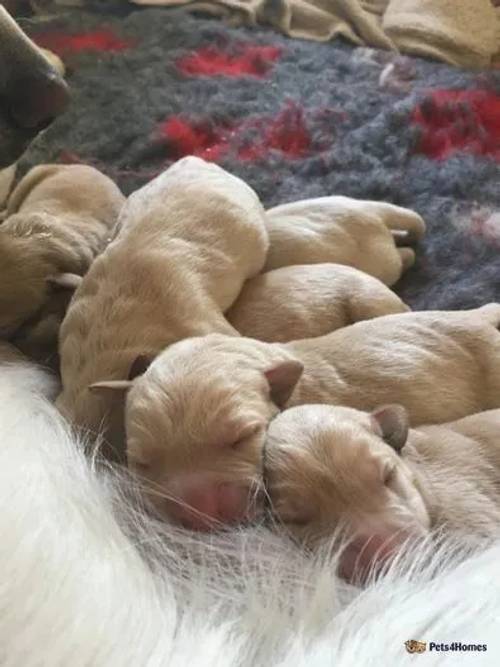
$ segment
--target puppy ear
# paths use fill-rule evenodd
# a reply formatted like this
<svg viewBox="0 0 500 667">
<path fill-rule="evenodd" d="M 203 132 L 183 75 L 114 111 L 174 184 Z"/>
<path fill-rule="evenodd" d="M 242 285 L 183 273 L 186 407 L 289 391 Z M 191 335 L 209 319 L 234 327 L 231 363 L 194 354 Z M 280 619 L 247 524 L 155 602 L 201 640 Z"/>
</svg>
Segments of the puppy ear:
<svg viewBox="0 0 500 667">
<path fill-rule="evenodd" d="M 280 363 L 267 371 L 264 374 L 269 384 L 271 400 L 280 408 L 284 407 L 294 390 L 297 383 L 302 375 L 304 368 L 303 364 L 297 360 L 288 360 Z"/>
<path fill-rule="evenodd" d="M 394 404 L 379 407 L 371 413 L 371 419 L 372 425 L 376 433 L 381 436 L 386 443 L 392 447 L 395 451 L 400 452 L 406 443 L 408 437 L 409 427 L 409 421 L 407 411 L 402 405 Z"/>
<path fill-rule="evenodd" d="M 130 381 L 145 373 L 148 368 L 154 359 L 146 355 L 139 355 L 134 361 L 129 369 L 128 378 Z"/>
<path fill-rule="evenodd" d="M 81 283 L 83 279 L 82 276 L 76 274 L 70 273 L 61 273 L 47 278 L 47 283 L 52 286 L 63 289 L 74 291 Z"/>
<path fill-rule="evenodd" d="M 124 393 L 129 390 L 133 383 L 132 381 L 126 380 L 112 380 L 108 381 L 104 381 L 91 384 L 88 388 L 90 391 L 95 393 L 103 391 L 107 391 L 119 393 Z"/>
<path fill-rule="evenodd" d="M 126 393 L 132 386 L 135 379 L 144 373 L 152 362 L 152 358 L 145 355 L 139 355 L 132 364 L 129 370 L 127 380 L 117 380 L 101 381 L 88 386 L 89 390 L 93 392 L 106 391 Z"/>
</svg>

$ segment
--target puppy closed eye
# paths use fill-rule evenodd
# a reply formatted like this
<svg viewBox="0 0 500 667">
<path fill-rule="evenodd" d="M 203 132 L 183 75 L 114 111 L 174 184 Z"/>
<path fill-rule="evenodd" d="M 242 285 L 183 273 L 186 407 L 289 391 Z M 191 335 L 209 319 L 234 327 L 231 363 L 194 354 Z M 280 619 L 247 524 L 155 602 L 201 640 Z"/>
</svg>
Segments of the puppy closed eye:
<svg viewBox="0 0 500 667">
<path fill-rule="evenodd" d="M 132 470 L 135 474 L 139 475 L 144 475 L 151 471 L 153 465 L 151 461 L 137 460 L 131 459 L 129 458 L 128 462 L 128 466 L 130 470 Z"/>
<path fill-rule="evenodd" d="M 311 523 L 311 518 L 307 516 L 303 515 L 291 515 L 293 516 L 280 515 L 280 519 L 284 524 L 296 526 L 305 526 Z"/>
<path fill-rule="evenodd" d="M 248 440 L 257 435 L 262 431 L 264 427 L 260 424 L 258 424 L 247 428 L 240 432 L 237 439 L 230 443 L 230 448 L 237 450 L 248 441 Z"/>
<path fill-rule="evenodd" d="M 383 484 L 386 486 L 390 486 L 391 484 L 394 480 L 396 472 L 396 466 L 392 464 L 388 464 L 384 467 L 383 474 Z"/>
</svg>

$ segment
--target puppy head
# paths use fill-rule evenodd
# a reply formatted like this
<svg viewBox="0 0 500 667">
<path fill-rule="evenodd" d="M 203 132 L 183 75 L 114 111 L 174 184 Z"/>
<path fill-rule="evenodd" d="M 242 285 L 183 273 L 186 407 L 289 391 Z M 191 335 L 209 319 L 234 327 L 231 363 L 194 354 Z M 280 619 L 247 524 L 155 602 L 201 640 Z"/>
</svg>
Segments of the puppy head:
<svg viewBox="0 0 500 667">
<path fill-rule="evenodd" d="M 302 365 L 283 351 L 274 351 L 273 347 L 248 339 L 218 335 L 189 339 L 173 345 L 153 362 L 145 374 L 134 381 L 128 395 L 126 409 L 127 456 L 129 465 L 144 481 L 151 499 L 160 511 L 193 528 L 205 529 L 218 525 L 243 521 L 254 517 L 261 509 L 260 495 L 262 487 L 262 449 L 268 424 L 288 399 L 303 370 Z"/>
<path fill-rule="evenodd" d="M 38 238 L 36 234 L 30 237 L 13 235 L 4 227 L 5 223 L 0 228 L 0 337 L 10 337 L 29 320 L 37 315 L 55 289 L 65 289 L 74 290 L 80 277 L 71 274 L 63 274 L 58 271 L 46 250 L 43 235 Z"/>
<path fill-rule="evenodd" d="M 45 215 L 48 219 L 49 213 L 55 216 L 54 222 L 60 227 L 69 214 L 68 223 L 76 219 L 81 219 L 82 228 L 89 217 L 102 222 L 111 227 L 117 220 L 125 199 L 118 187 L 111 179 L 93 167 L 77 164 L 70 165 L 50 164 L 43 164 L 30 169 L 17 184 L 9 196 L 7 213 L 10 221 L 14 215 L 18 213 L 16 227 L 37 227 L 36 214 L 40 219 Z M 44 221 L 40 220 L 39 227 Z"/>
<path fill-rule="evenodd" d="M 341 557 L 341 570 L 349 579 L 355 574 L 390 556 L 404 539 L 425 535 L 430 526 L 430 519 L 412 472 L 400 454 L 408 436 L 408 423 L 405 410 L 400 406 L 388 406 L 375 410 L 371 415 L 347 408 L 319 405 L 292 408 L 280 414 L 270 425 L 267 436 L 265 461 L 268 489 L 275 514 L 299 540 L 312 544 L 341 530 L 350 542 Z"/>
<path fill-rule="evenodd" d="M 36 249 L 31 248 L 25 239 L 15 239 L 4 233 L 0 226 L 0 262 L 1 268 L 0 287 L 0 336 L 7 337 L 11 335 L 28 319 L 35 314 L 44 303 L 48 289 L 46 279 L 50 270 L 48 264 Z"/>
</svg>

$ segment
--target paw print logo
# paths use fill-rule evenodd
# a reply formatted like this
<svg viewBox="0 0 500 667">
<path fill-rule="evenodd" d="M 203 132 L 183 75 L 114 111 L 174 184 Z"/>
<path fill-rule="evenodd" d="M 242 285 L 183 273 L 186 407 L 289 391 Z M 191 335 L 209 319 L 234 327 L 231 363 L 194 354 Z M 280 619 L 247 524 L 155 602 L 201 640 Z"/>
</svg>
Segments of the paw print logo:
<svg viewBox="0 0 500 667">
<path fill-rule="evenodd" d="M 422 653 L 426 651 L 427 646 L 426 642 L 419 641 L 415 640 L 408 640 L 405 642 L 405 646 L 408 653 Z"/>
</svg>

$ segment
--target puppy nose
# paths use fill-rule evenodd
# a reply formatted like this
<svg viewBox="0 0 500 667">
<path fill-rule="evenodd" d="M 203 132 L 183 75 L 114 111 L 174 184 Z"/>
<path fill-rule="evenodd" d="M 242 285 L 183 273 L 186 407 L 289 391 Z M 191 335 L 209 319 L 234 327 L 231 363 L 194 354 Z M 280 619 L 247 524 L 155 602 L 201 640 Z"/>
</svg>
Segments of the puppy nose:
<svg viewBox="0 0 500 667">
<path fill-rule="evenodd" d="M 16 80 L 9 88 L 6 95 L 10 117 L 17 127 L 28 130 L 41 129 L 47 126 L 66 109 L 70 98 L 68 87 L 64 81 L 56 72 L 51 70 L 33 75 L 28 75 Z"/>
<path fill-rule="evenodd" d="M 206 531 L 216 529 L 222 525 L 247 522 L 255 518 L 257 511 L 257 504 L 255 500 L 251 500 L 248 487 L 230 483 L 220 483 L 188 488 L 178 494 L 178 502 L 173 504 L 171 513 L 174 519 L 178 520 L 183 526 L 195 530 L 202 530 Z"/>
</svg>

